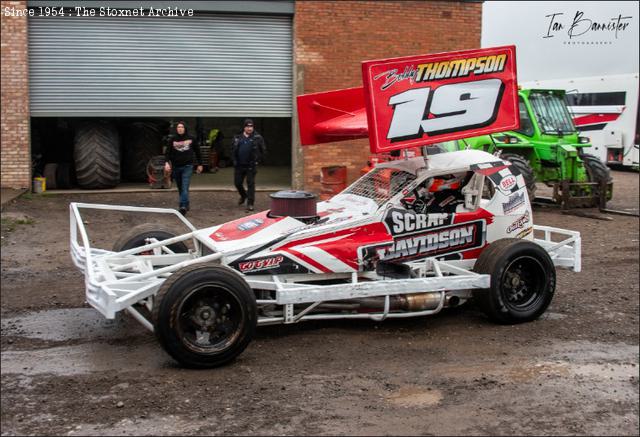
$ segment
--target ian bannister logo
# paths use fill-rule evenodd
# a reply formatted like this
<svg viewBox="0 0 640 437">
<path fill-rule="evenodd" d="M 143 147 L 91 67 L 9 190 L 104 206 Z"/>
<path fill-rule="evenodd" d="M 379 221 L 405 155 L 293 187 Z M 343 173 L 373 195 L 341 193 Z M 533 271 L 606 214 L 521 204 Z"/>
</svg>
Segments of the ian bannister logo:
<svg viewBox="0 0 640 437">
<path fill-rule="evenodd" d="M 545 15 L 546 25 L 546 33 L 541 37 L 544 39 L 559 37 L 567 37 L 563 44 L 611 44 L 621 36 L 628 29 L 631 24 L 633 17 L 620 14 L 612 17 L 603 18 L 589 17 L 584 11 L 576 10 L 575 14 L 567 14 L 558 12 Z"/>
<path fill-rule="evenodd" d="M 168 7 L 156 8 L 151 5 L 146 8 L 141 6 L 136 8 L 90 7 L 81 6 L 67 7 L 44 7 L 40 6 L 23 9 L 12 7 L 4 7 L 1 13 L 5 16 L 26 16 L 33 17 L 40 16 L 63 17 L 186 17 L 190 17 L 194 16 L 194 10 L 190 8 L 186 9 L 175 7 Z"/>
</svg>

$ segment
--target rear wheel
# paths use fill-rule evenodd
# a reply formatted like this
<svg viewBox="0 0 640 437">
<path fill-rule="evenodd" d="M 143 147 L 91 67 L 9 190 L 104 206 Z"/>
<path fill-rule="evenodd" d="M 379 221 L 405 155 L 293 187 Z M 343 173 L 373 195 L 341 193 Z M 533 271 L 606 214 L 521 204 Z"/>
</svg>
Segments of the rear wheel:
<svg viewBox="0 0 640 437">
<path fill-rule="evenodd" d="M 170 276 L 161 287 L 156 297 L 153 309 L 154 331 L 162 346 L 173 358 L 184 366 L 196 368 L 208 368 L 223 365 L 235 359 L 247 346 L 253 337 L 257 323 L 257 307 L 253 291 L 239 275 L 228 268 L 221 266 L 200 264 L 183 268 Z"/>
<path fill-rule="evenodd" d="M 523 177 L 526 185 L 528 194 L 530 201 L 534 200 L 536 189 L 536 179 L 535 174 L 529 160 L 520 155 L 511 153 L 505 153 L 501 155 L 502 159 L 510 162 L 515 168 L 519 170 Z"/>
<path fill-rule="evenodd" d="M 491 244 L 481 254 L 474 267 L 474 272 L 491 275 L 490 288 L 479 293 L 478 298 L 481 307 L 490 319 L 500 324 L 512 324 L 526 322 L 536 319 L 545 311 L 551 302 L 555 291 L 556 274 L 554 265 L 546 250 L 539 245 L 530 241 L 520 239 L 509 238 L 499 240 Z"/>
</svg>

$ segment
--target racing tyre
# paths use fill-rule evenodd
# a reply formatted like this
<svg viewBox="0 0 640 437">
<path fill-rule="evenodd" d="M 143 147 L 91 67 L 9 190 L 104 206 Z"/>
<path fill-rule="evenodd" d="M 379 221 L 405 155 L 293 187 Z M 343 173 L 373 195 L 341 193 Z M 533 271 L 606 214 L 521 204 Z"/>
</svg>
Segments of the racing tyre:
<svg viewBox="0 0 640 437">
<path fill-rule="evenodd" d="M 152 157 L 161 154 L 162 150 L 162 135 L 156 124 L 144 122 L 135 122 L 127 126 L 123 140 L 123 174 L 126 180 L 137 182 L 147 182 L 147 164 Z"/>
<path fill-rule="evenodd" d="M 136 226 L 129 231 L 123 234 L 113 245 L 113 252 L 119 252 L 148 244 L 147 239 L 154 238 L 160 241 L 175 237 L 176 235 L 172 232 L 157 225 L 152 223 L 149 223 Z M 169 249 L 176 253 L 184 253 L 188 252 L 188 247 L 182 242 L 178 242 L 168 246 Z M 143 252 L 139 254 L 152 254 L 152 250 L 148 252 Z"/>
<path fill-rule="evenodd" d="M 247 346 L 253 337 L 257 323 L 257 307 L 253 291 L 239 275 L 226 267 L 208 264 L 199 264 L 186 267 L 174 273 L 164 282 L 155 298 L 153 310 L 154 330 L 163 348 L 177 361 L 186 367 L 197 368 L 209 368 L 223 365 L 235 359 Z"/>
<path fill-rule="evenodd" d="M 82 124 L 76 131 L 74 141 L 74 156 L 77 180 L 80 187 L 93 189 L 115 187 L 120 181 L 120 166 L 119 137 L 115 125 L 106 121 L 94 121 Z"/>
<path fill-rule="evenodd" d="M 501 159 L 511 162 L 514 167 L 518 169 L 523 176 L 527 189 L 528 195 L 531 202 L 535 198 L 536 186 L 536 179 L 535 174 L 528 160 L 522 156 L 517 154 L 507 153 L 501 154 Z"/>
<path fill-rule="evenodd" d="M 481 254 L 474 267 L 475 272 L 490 275 L 490 289 L 479 292 L 477 296 L 480 306 L 490 319 L 501 324 L 513 324 L 531 321 L 539 317 L 548 307 L 553 297 L 555 290 L 556 278 L 555 267 L 548 253 L 539 245 L 527 240 L 511 238 L 505 238 L 497 241 L 489 245 Z"/>
<path fill-rule="evenodd" d="M 580 156 L 584 163 L 590 182 L 596 182 L 599 184 L 593 193 L 593 197 L 599 198 L 600 189 L 600 184 L 603 182 L 608 183 L 612 180 L 610 173 L 610 169 L 598 158 L 594 155 L 583 153 Z"/>
</svg>

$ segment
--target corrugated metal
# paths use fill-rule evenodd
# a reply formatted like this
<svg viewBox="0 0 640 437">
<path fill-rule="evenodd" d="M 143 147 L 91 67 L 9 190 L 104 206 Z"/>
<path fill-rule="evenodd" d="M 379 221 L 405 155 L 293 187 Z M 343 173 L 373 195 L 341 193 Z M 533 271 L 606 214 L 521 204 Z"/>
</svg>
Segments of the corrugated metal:
<svg viewBox="0 0 640 437">
<path fill-rule="evenodd" d="M 29 19 L 29 58 L 31 114 L 37 116 L 219 116 L 291 117 L 292 106 L 292 18 L 287 16 L 224 15 L 220 14 L 185 18 L 146 17 L 142 18 L 106 17 L 87 18 L 73 17 L 34 17 Z"/>
</svg>

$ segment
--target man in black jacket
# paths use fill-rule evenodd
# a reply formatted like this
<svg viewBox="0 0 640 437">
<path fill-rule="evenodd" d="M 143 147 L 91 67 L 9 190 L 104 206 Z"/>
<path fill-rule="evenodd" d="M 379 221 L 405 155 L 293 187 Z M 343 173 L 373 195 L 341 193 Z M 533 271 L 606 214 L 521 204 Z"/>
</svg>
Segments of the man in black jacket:
<svg viewBox="0 0 640 437">
<path fill-rule="evenodd" d="M 239 205 L 243 205 L 246 199 L 247 203 L 247 211 L 254 211 L 255 189 L 255 182 L 256 168 L 258 163 L 262 163 L 266 150 L 265 142 L 262 136 L 254 131 L 254 125 L 252 119 L 245 119 L 243 126 L 243 132 L 233 137 L 231 153 L 234 167 L 234 183 L 240 195 Z M 244 183 L 245 177 L 247 182 L 247 189 L 244 188 Z"/>
<path fill-rule="evenodd" d="M 170 172 L 177 185 L 179 196 L 179 211 L 185 216 L 190 207 L 189 202 L 189 185 L 195 164 L 197 173 L 201 173 L 202 171 L 200 148 L 194 138 L 187 133 L 186 124 L 182 121 L 177 123 L 175 132 L 169 137 L 169 141 L 165 155 L 166 160 L 165 171 Z"/>
</svg>

